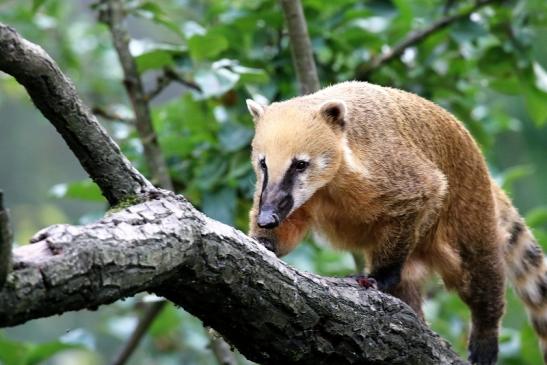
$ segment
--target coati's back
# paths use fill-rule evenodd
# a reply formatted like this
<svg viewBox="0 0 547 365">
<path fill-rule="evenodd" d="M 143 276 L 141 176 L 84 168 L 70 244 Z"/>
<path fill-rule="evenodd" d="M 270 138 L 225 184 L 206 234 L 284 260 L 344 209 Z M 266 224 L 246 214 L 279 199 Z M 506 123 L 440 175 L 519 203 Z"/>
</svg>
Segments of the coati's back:
<svg viewBox="0 0 547 365">
<path fill-rule="evenodd" d="M 356 153 L 363 152 L 362 158 L 369 160 L 380 155 L 385 160 L 386 145 L 403 146 L 411 148 L 422 154 L 440 168 L 449 178 L 454 177 L 460 178 L 467 176 L 471 173 L 486 172 L 486 165 L 478 146 L 465 128 L 454 116 L 439 106 L 417 95 L 397 89 L 380 86 L 364 82 L 351 81 L 333 85 L 313 94 L 289 100 L 293 103 L 298 103 L 298 108 L 313 110 L 327 100 L 336 99 L 344 100 L 348 104 L 347 123 L 347 137 L 353 142 L 352 147 L 356 148 Z M 466 173 L 460 174 L 464 169 Z"/>
</svg>

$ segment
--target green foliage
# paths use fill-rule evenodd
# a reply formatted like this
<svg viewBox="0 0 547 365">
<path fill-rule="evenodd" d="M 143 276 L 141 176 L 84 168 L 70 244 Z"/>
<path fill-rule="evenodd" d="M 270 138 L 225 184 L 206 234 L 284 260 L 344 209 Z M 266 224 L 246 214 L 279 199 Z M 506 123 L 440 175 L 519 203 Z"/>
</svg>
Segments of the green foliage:
<svg viewBox="0 0 547 365">
<path fill-rule="evenodd" d="M 50 193 L 53 197 L 58 198 L 65 198 L 82 200 L 87 201 L 105 202 L 105 198 L 103 197 L 101 192 L 98 186 L 94 182 L 89 179 L 68 183 L 63 183 L 55 185 L 51 188 Z"/>
<path fill-rule="evenodd" d="M 0 363 L 4 365 L 36 365 L 41 363 L 45 360 L 63 351 L 79 349 L 85 348 L 78 344 L 66 343 L 61 341 L 57 341 L 38 344 L 37 343 L 19 342 L 8 340 L 4 336 L 0 336 Z"/>
<path fill-rule="evenodd" d="M 198 87 L 184 87 L 162 93 L 152 104 L 153 121 L 176 188 L 209 216 L 245 230 L 255 181 L 249 157 L 253 126 L 243 101 L 250 96 L 259 100 L 277 101 L 296 95 L 298 90 L 282 15 L 275 0 L 229 1 L 169 0 L 153 1 L 132 0 L 127 2 L 130 14 L 129 27 L 132 34 L 131 50 L 148 90 L 153 88 L 155 78 L 166 66 Z M 543 207 L 547 201 L 545 165 L 546 161 L 547 81 L 547 3 L 543 0 L 511 0 L 500 6 L 489 6 L 433 34 L 369 75 L 370 81 L 415 92 L 447 108 L 462 120 L 480 144 L 504 188 L 509 192 L 543 246 L 547 249 L 547 208 Z M 385 50 L 401 41 L 411 32 L 425 28 L 444 15 L 446 0 L 338 1 L 303 0 L 321 81 L 325 85 L 354 78 L 358 69 Z M 14 26 L 27 37 L 46 48 L 75 81 L 78 89 L 89 103 L 102 106 L 127 104 L 122 84 L 122 77 L 106 27 L 97 24 L 93 13 L 78 3 L 59 0 L 33 0 L 0 7 L 1 20 Z M 169 305 L 155 322 L 135 363 L 183 363 L 201 364 L 214 363 L 206 347 L 207 339 L 197 320 Z M 437 281 L 429 285 L 425 310 L 428 323 L 465 355 L 469 313 L 458 297 L 443 290 Z M 500 363 L 530 365 L 541 362 L 537 342 L 520 302 L 509 291 L 507 312 L 502 330 Z M 309 239 L 285 259 L 293 266 L 325 275 L 345 275 L 355 270 L 351 255 L 326 249 Z M 104 324 L 95 336 L 118 340 L 127 335 L 135 319 L 126 302 L 117 304 L 118 312 L 105 315 Z M 105 121 L 126 155 L 145 173 L 146 165 L 142 159 L 142 146 L 133 127 Z M 57 185 L 50 190 L 54 197 L 105 202 L 95 184 L 87 180 Z M 28 364 L 30 344 L 0 339 L 0 359 L 7 364 Z M 1 96 L 24 98 L 9 80 L 0 79 Z M 475 3 L 471 0 L 455 2 L 447 13 L 464 12 Z M 103 354 L 106 345 L 96 351 Z"/>
</svg>

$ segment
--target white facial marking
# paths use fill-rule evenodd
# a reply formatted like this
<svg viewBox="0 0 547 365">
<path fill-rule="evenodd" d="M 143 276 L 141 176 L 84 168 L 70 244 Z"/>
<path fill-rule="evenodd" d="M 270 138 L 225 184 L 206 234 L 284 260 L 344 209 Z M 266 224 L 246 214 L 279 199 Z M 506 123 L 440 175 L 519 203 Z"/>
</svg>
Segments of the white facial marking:
<svg viewBox="0 0 547 365">
<path fill-rule="evenodd" d="M 325 155 L 320 155 L 316 160 L 316 165 L 319 170 L 321 170 L 325 169 L 328 165 L 330 159 Z"/>
<path fill-rule="evenodd" d="M 352 171 L 361 174 L 359 175 L 367 176 L 368 172 L 366 168 L 356 159 L 346 137 L 344 137 L 342 142 L 343 156 L 344 161 L 348 168 Z"/>
</svg>

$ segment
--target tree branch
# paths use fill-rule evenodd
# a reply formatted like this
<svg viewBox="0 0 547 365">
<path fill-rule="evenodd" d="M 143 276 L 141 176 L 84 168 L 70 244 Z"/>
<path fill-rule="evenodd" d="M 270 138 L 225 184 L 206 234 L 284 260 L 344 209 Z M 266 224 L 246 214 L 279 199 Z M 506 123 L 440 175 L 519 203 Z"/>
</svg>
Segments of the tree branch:
<svg viewBox="0 0 547 365">
<path fill-rule="evenodd" d="M 156 133 L 153 126 L 147 96 L 145 93 L 135 60 L 131 54 L 129 48 L 129 43 L 130 37 L 123 25 L 125 17 L 125 9 L 122 1 L 118 0 L 103 0 L 99 15 L 99 19 L 107 25 L 110 31 L 119 60 L 124 73 L 124 84 L 135 114 L 136 128 L 143 146 L 144 154 L 149 170 L 153 177 L 153 180 L 160 186 L 169 190 L 173 190 L 173 185 L 169 175 L 169 171 L 158 142 Z"/>
<path fill-rule="evenodd" d="M 133 118 L 125 116 L 98 106 L 96 106 L 92 108 L 92 112 L 96 115 L 112 121 L 115 121 L 130 125 L 134 125 L 135 124 L 135 120 Z"/>
<path fill-rule="evenodd" d="M 284 16 L 286 20 L 289 33 L 292 59 L 299 82 L 300 90 L 300 94 L 303 95 L 317 91 L 320 87 L 318 75 L 313 55 L 313 51 L 308 33 L 306 20 L 300 0 L 279 0 L 283 10 Z"/>
<path fill-rule="evenodd" d="M 148 92 L 147 97 L 146 95 L 147 100 L 151 100 L 161 93 L 165 88 L 171 84 L 171 82 L 175 81 L 187 88 L 201 93 L 202 91 L 199 85 L 189 80 L 187 80 L 175 70 L 169 67 L 163 69 L 162 74 L 157 77 L 156 82 L 156 86 L 152 90 Z"/>
<path fill-rule="evenodd" d="M 4 285 L 8 275 L 11 269 L 11 261 L 12 241 L 13 237 L 10 224 L 9 211 L 4 207 L 3 196 L 3 191 L 0 190 L 0 287 L 1 289 Z"/>
<path fill-rule="evenodd" d="M 454 23 L 468 17 L 474 12 L 485 6 L 496 2 L 500 3 L 504 0 L 477 0 L 474 5 L 470 7 L 466 10 L 456 14 L 448 15 L 434 22 L 426 28 L 410 32 L 404 39 L 387 51 L 373 58 L 370 62 L 359 65 L 355 75 L 356 80 L 365 81 L 369 79 L 371 73 L 386 64 L 403 54 L 405 50 L 420 43 L 433 34 L 442 30 Z"/>
<path fill-rule="evenodd" d="M 16 325 L 32 319 L 85 308 L 93 308 L 144 291 L 152 291 L 182 306 L 219 332 L 251 360 L 264 364 L 296 363 L 307 364 L 464 364 L 445 342 L 429 330 L 404 303 L 379 291 L 360 288 L 353 280 L 324 278 L 295 270 L 284 263 L 256 242 L 239 231 L 208 218 L 194 209 L 185 199 L 162 191 L 148 201 L 113 214 L 96 223 L 85 226 L 56 225 L 41 232 L 36 243 L 18 248 L 14 252 L 14 269 L 6 285 L 0 292 L 0 326 Z"/>
<path fill-rule="evenodd" d="M 62 73 L 57 65 L 42 48 L 22 38 L 13 28 L 0 23 L 0 70 L 13 76 L 21 84 L 25 87 L 34 103 L 47 119 L 52 123 L 67 143 L 91 178 L 95 181 L 110 204 L 114 205 L 123 200 L 145 192 L 153 188 L 151 184 L 133 167 L 121 153 L 118 147 L 79 98 L 71 81 Z"/>
</svg>

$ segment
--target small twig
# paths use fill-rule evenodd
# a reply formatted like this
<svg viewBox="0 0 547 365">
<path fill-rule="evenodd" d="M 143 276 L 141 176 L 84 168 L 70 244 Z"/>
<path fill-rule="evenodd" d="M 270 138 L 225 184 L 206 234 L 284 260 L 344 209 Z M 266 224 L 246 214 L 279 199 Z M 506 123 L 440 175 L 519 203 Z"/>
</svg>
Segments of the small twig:
<svg viewBox="0 0 547 365">
<path fill-rule="evenodd" d="M 210 341 L 209 346 L 213 353 L 219 365 L 237 365 L 237 360 L 234 355 L 229 344 L 224 340 L 218 332 L 211 328 L 206 328 L 207 334 Z"/>
<path fill-rule="evenodd" d="M 164 69 L 165 76 L 170 78 L 175 81 L 188 88 L 198 92 L 202 92 L 203 91 L 199 85 L 192 81 L 188 80 L 185 79 L 180 73 L 173 69 L 168 67 Z"/>
<path fill-rule="evenodd" d="M 92 113 L 105 119 L 132 125 L 136 124 L 134 119 L 117 113 L 98 106 L 96 106 L 92 108 Z"/>
<path fill-rule="evenodd" d="M 406 49 L 415 45 L 421 42 L 433 34 L 444 29 L 453 23 L 466 18 L 474 12 L 483 7 L 489 4 L 497 2 L 501 2 L 504 0 L 477 0 L 475 4 L 468 9 L 462 12 L 446 16 L 432 23 L 430 26 L 423 29 L 410 32 L 403 40 L 385 52 L 375 57 L 368 63 L 361 64 L 357 68 L 355 79 L 364 81 L 368 79 L 371 73 L 382 66 L 390 62 L 402 54 L 403 54 Z"/>
<path fill-rule="evenodd" d="M 202 92 L 201 88 L 195 83 L 191 81 L 184 79 L 176 70 L 167 67 L 163 69 L 163 72 L 157 77 L 156 82 L 156 86 L 150 91 L 147 93 L 146 100 L 150 101 L 160 94 L 164 90 L 174 81 L 179 83 L 188 88 L 198 92 Z"/>
<path fill-rule="evenodd" d="M 123 347 L 114 360 L 110 365 L 124 365 L 137 347 L 153 322 L 165 306 L 166 302 L 165 300 L 161 300 L 147 307 L 145 312 L 139 320 L 137 326 Z"/>
<path fill-rule="evenodd" d="M 162 73 L 162 74 L 158 76 L 156 80 L 156 84 L 154 88 L 148 92 L 146 96 L 146 100 L 150 101 L 156 97 L 170 85 L 173 80 L 172 79 L 165 76 L 165 73 Z"/>
<path fill-rule="evenodd" d="M 13 236 L 11 228 L 10 223 L 9 211 L 4 207 L 3 198 L 3 191 L 0 190 L 0 289 L 2 288 L 6 281 L 8 275 L 11 269 L 11 264 L 12 242 Z"/>
</svg>

